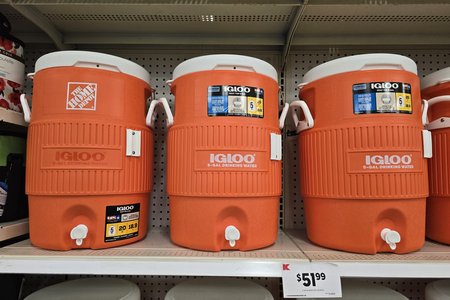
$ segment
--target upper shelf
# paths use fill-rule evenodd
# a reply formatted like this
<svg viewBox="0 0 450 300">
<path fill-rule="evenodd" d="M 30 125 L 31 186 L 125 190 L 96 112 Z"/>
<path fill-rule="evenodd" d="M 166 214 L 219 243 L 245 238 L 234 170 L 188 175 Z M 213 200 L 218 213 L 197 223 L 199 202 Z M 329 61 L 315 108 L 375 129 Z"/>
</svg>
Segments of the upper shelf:
<svg viewBox="0 0 450 300">
<path fill-rule="evenodd" d="M 258 0 L 249 1 L 223 0 L 114 1 L 48 0 L 26 0 L 0 1 L 0 9 L 12 23 L 15 35 L 29 43 L 38 43 L 54 41 L 60 48 L 81 46 L 88 44 L 136 44 L 159 45 L 230 45 L 253 46 L 258 45 L 285 46 L 289 31 L 295 33 L 292 40 L 292 45 L 304 46 L 309 45 L 450 45 L 450 1 L 379 0 L 375 1 L 357 0 L 313 0 L 307 1 L 285 0 L 280 1 Z"/>
</svg>

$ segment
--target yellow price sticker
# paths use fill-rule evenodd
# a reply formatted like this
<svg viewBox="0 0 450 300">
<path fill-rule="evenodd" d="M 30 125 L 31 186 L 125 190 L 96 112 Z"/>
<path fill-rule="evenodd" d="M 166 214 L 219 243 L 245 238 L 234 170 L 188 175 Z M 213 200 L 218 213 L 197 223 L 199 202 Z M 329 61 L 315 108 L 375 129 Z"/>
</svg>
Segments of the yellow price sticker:
<svg viewBox="0 0 450 300">
<path fill-rule="evenodd" d="M 112 224 L 108 224 L 107 227 L 106 237 L 113 237 L 125 235 L 138 232 L 139 226 L 139 220 L 133 220 L 133 221 L 117 223 Z"/>
</svg>

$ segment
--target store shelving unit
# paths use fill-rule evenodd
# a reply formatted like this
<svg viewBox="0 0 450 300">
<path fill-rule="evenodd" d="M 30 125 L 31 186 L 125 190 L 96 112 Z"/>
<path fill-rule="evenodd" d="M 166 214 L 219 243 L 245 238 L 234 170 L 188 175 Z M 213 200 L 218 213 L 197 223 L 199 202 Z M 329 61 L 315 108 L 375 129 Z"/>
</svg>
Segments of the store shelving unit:
<svg viewBox="0 0 450 300">
<path fill-rule="evenodd" d="M 0 223 L 0 242 L 5 241 L 10 239 L 28 234 L 29 230 L 29 226 L 28 219 L 21 219 L 15 221 Z"/>
<path fill-rule="evenodd" d="M 255 56 L 270 62 L 277 68 L 286 100 L 296 99 L 296 86 L 305 72 L 314 66 L 337 57 L 367 52 L 393 52 L 407 55 L 418 63 L 420 76 L 450 65 L 450 1 L 400 0 L 283 0 L 279 1 L 261 0 L 139 0 L 131 1 L 109 0 L 0 0 L 0 10 L 12 23 L 15 35 L 26 42 L 27 71 L 32 73 L 35 60 L 43 54 L 60 49 L 94 50 L 118 55 L 135 61 L 151 72 L 152 86 L 156 88 L 157 96 L 167 96 L 172 105 L 173 98 L 164 82 L 171 78 L 171 72 L 178 63 L 191 57 L 209 53 L 228 52 Z M 278 289 L 282 263 L 299 262 L 324 262 L 336 264 L 343 277 L 416 279 L 423 278 L 450 278 L 450 247 L 428 242 L 422 250 L 406 255 L 379 254 L 375 255 L 360 255 L 330 250 L 313 245 L 304 237 L 303 206 L 300 196 L 295 136 L 284 136 L 284 190 L 281 203 L 280 232 L 277 244 L 267 249 L 248 252 L 230 252 L 210 253 L 189 250 L 172 245 L 169 240 L 167 230 L 169 224 L 167 198 L 165 191 L 165 125 L 158 119 L 155 132 L 155 162 L 150 225 L 152 230 L 144 241 L 114 249 L 58 252 L 37 249 L 25 241 L 0 249 L 0 273 L 121 275 L 170 276 L 244 276 L 273 278 Z M 0 121 L 25 126 L 20 115 L 0 110 Z M 416 299 L 421 299 L 417 288 L 411 295 L 417 295 Z M 31 83 L 27 81 L 27 92 L 31 92 Z"/>
<path fill-rule="evenodd" d="M 10 110 L 4 109 L 5 108 L 0 108 L 0 123 L 5 123 L 22 126 L 27 126 L 27 124 L 24 120 L 23 114 L 21 113 Z"/>
</svg>

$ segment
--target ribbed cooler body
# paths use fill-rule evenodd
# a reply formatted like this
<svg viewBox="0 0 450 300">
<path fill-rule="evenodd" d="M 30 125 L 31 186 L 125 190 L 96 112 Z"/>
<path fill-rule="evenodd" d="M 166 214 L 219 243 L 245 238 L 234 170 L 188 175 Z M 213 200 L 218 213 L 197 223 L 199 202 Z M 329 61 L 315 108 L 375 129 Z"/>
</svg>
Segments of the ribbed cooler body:
<svg viewBox="0 0 450 300">
<path fill-rule="evenodd" d="M 429 181 L 430 195 L 427 201 L 426 235 L 429 238 L 442 243 L 450 244 L 450 128 L 432 129 L 433 156 L 430 160 L 429 165 Z M 450 117 L 450 102 L 442 102 L 431 106 L 429 110 L 429 122 L 445 117 Z M 430 87 L 422 91 L 422 95 L 424 99 L 429 99 L 440 96 L 450 95 L 450 83 L 447 82 L 439 85 Z"/>
<path fill-rule="evenodd" d="M 425 200 L 428 192 L 427 165 L 423 156 L 421 114 L 421 103 L 418 77 L 409 72 L 390 70 L 373 70 L 342 73 L 326 77 L 310 83 L 301 90 L 300 97 L 308 103 L 315 120 L 315 127 L 300 133 L 298 150 L 300 158 L 301 190 L 304 198 L 307 232 L 308 236 L 313 242 L 326 247 L 353 252 L 366 253 L 388 252 L 405 253 L 419 249 L 424 244 L 425 218 Z M 412 113 L 388 113 L 354 114 L 353 87 L 356 83 L 395 82 L 407 83 L 411 85 L 412 104 Z M 381 232 L 385 227 L 400 233 L 401 240 L 394 251 L 381 237 Z"/>
<path fill-rule="evenodd" d="M 271 133 L 280 134 L 278 126 L 278 87 L 275 81 L 263 75 L 240 71 L 204 71 L 185 75 L 175 80 L 171 88 L 176 98 L 174 126 L 170 128 L 168 138 L 167 189 L 170 200 L 171 241 L 183 246 L 196 249 L 213 251 L 228 250 L 249 250 L 267 246 L 275 242 L 277 233 L 279 199 L 281 194 L 281 160 L 270 160 L 271 148 Z M 208 116 L 208 87 L 227 85 L 256 87 L 264 89 L 264 118 L 238 116 Z M 225 228 L 231 225 L 240 230 L 240 237 L 233 248 L 224 237 Z"/>
<path fill-rule="evenodd" d="M 152 184 L 153 138 L 151 130 L 145 126 L 145 100 L 150 94 L 150 87 L 144 81 L 125 74 L 88 68 L 60 67 L 46 69 L 38 72 L 34 79 L 32 118 L 28 132 L 26 190 L 29 196 L 30 214 L 30 237 L 33 244 L 45 248 L 59 250 L 67 250 L 73 248 L 105 248 L 129 243 L 143 238 L 147 234 L 148 197 Z M 138 221 L 113 225 L 110 221 L 113 216 L 112 211 L 118 208 L 131 205 L 140 212 Z M 141 132 L 141 153 L 139 157 L 126 156 L 127 128 Z M 77 245 L 70 235 L 71 229 L 82 223 L 88 227 L 88 234 L 81 245 Z M 119 232 L 119 226 L 130 226 L 139 228 L 130 230 Z M 68 103 L 75 97 L 79 97 L 77 102 Z"/>
</svg>

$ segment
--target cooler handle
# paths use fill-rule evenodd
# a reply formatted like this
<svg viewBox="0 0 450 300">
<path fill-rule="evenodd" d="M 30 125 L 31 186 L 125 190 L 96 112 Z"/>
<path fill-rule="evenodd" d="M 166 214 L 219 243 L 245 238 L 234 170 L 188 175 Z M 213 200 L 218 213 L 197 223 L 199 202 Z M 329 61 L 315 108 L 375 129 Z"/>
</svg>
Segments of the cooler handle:
<svg viewBox="0 0 450 300">
<path fill-rule="evenodd" d="M 150 106 L 147 113 L 146 118 L 146 125 L 149 127 L 153 129 L 154 128 L 154 124 L 156 117 L 156 111 L 155 109 L 158 103 L 159 103 L 158 100 L 155 99 L 150 102 Z"/>
<path fill-rule="evenodd" d="M 295 110 L 292 110 L 292 118 L 293 118 L 297 133 L 311 128 L 314 127 L 314 120 L 312 116 L 308 106 L 306 102 L 302 100 L 296 100 L 298 101 L 294 101 L 290 104 L 290 108 L 299 107 L 302 109 L 305 116 L 306 121 L 299 121 L 299 119 Z"/>
<path fill-rule="evenodd" d="M 279 120 L 279 127 L 281 131 L 284 127 L 285 123 L 285 121 L 289 108 L 289 104 L 287 103 L 286 102 L 282 110 Z"/>
<path fill-rule="evenodd" d="M 21 104 L 22 106 L 24 117 L 25 122 L 28 123 L 30 122 L 31 118 L 31 111 L 27 101 L 26 96 L 25 94 L 21 94 L 20 99 Z"/>
<path fill-rule="evenodd" d="M 450 101 L 450 95 L 442 95 L 444 96 L 440 96 L 432 98 L 428 100 L 423 100 L 424 106 L 423 104 L 422 122 L 424 122 L 425 127 L 429 130 L 439 129 L 440 128 L 446 128 L 450 127 L 450 117 L 442 117 L 431 122 L 428 122 L 427 115 L 429 107 L 435 104 L 443 102 Z"/>
<path fill-rule="evenodd" d="M 150 105 L 146 118 L 146 123 L 150 128 L 154 128 L 154 124 L 156 116 L 156 107 L 159 103 L 160 104 L 162 105 L 167 116 L 167 127 L 169 127 L 173 125 L 173 115 L 170 109 L 170 107 L 168 103 L 166 98 L 163 97 L 156 100 L 156 99 L 151 102 Z"/>
</svg>

